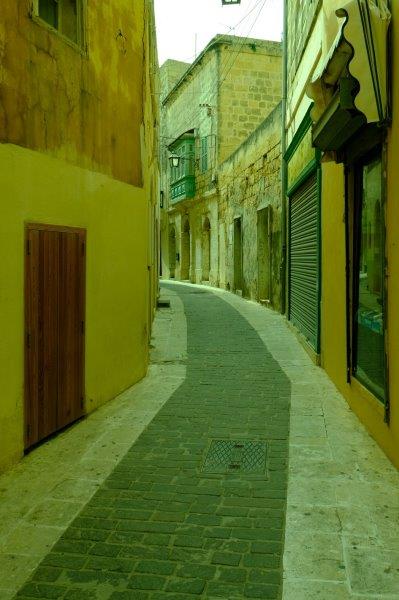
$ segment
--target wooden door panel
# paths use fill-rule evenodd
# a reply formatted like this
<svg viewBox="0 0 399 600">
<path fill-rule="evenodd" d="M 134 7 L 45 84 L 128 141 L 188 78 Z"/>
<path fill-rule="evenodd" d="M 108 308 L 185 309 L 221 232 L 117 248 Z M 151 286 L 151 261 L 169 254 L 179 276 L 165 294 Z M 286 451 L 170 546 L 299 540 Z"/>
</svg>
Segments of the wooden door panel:
<svg viewBox="0 0 399 600">
<path fill-rule="evenodd" d="M 84 230 L 80 230 L 40 225 L 30 225 L 27 230 L 26 285 L 26 330 L 27 338 L 26 351 L 25 382 L 26 430 L 25 440 L 27 448 L 82 416 L 84 381 L 84 316 L 85 294 L 85 259 L 84 254 L 85 234 Z"/>
<path fill-rule="evenodd" d="M 41 231 L 40 256 L 41 267 L 40 298 L 41 307 L 39 321 L 39 361 L 40 365 L 39 392 L 39 413 L 41 417 L 39 424 L 39 438 L 43 439 L 57 430 L 58 373 L 58 337 L 59 305 L 59 233 L 51 231 Z"/>
<path fill-rule="evenodd" d="M 82 410 L 81 368 L 83 328 L 83 319 L 81 301 L 81 280 L 80 276 L 82 256 L 80 236 L 74 233 L 68 234 L 62 233 L 60 241 L 60 302 L 59 335 L 59 391 L 58 414 L 58 427 L 60 428 L 81 416 Z"/>
</svg>

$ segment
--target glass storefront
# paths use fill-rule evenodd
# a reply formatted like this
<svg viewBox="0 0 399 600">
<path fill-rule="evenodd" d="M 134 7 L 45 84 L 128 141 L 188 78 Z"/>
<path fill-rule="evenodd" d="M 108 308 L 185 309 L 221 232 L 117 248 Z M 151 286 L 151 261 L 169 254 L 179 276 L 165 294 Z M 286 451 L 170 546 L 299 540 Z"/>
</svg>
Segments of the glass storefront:
<svg viewBox="0 0 399 600">
<path fill-rule="evenodd" d="M 384 331 L 384 227 L 382 200 L 382 166 L 380 157 L 362 165 L 360 174 L 361 178 L 361 193 L 359 199 L 356 222 L 357 270 L 355 274 L 355 279 L 354 368 L 354 375 L 360 381 L 381 400 L 385 401 L 385 364 Z"/>
</svg>

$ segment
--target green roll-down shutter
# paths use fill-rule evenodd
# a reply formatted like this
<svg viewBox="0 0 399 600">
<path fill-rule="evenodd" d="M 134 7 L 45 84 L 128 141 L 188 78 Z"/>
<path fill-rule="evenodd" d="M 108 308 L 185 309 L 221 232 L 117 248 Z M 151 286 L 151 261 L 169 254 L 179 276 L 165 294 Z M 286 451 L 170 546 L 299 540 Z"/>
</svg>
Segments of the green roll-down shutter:
<svg viewBox="0 0 399 600">
<path fill-rule="evenodd" d="M 289 318 L 307 340 L 316 352 L 318 352 L 319 326 L 319 258 L 318 237 L 319 209 L 317 177 L 315 173 L 290 197 L 290 236 L 289 291 Z"/>
</svg>

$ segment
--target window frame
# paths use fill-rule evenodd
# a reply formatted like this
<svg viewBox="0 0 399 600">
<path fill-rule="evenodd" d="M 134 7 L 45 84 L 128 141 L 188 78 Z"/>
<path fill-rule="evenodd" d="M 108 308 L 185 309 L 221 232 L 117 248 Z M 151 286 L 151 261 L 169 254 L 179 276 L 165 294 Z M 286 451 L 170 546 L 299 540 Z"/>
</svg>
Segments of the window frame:
<svg viewBox="0 0 399 600">
<path fill-rule="evenodd" d="M 347 306 L 347 380 L 349 384 L 352 377 L 370 392 L 385 409 L 385 422 L 389 423 L 390 412 L 389 387 L 388 337 L 387 333 L 388 321 L 387 277 L 386 214 L 387 181 L 385 172 L 386 152 L 385 142 L 381 139 L 376 139 L 374 144 L 366 146 L 363 153 L 353 156 L 353 160 L 347 162 L 345 171 L 346 193 L 345 222 L 346 220 Z M 383 329 L 384 397 L 382 398 L 371 385 L 367 385 L 366 381 L 356 373 L 358 353 L 358 328 L 357 315 L 359 300 L 360 261 L 362 232 L 363 174 L 363 168 L 379 158 L 381 162 L 381 236 L 382 258 L 381 262 L 382 278 L 382 288 L 381 293 L 382 301 L 381 310 L 383 317 Z M 358 146 L 362 143 L 358 139 Z"/>
<path fill-rule="evenodd" d="M 205 136 L 201 138 L 201 172 L 204 173 L 209 170 L 208 169 L 208 137 L 210 136 Z"/>
<path fill-rule="evenodd" d="M 58 27 L 56 28 L 39 16 L 39 4 L 40 0 L 33 0 L 31 16 L 32 20 L 37 24 L 47 29 L 61 38 L 66 43 L 78 51 L 83 54 L 87 54 L 86 27 L 85 28 L 87 9 L 87 0 L 76 0 L 77 4 L 77 42 L 62 33 L 61 26 L 62 28 L 62 17 L 59 10 L 58 15 Z M 61 2 L 63 0 L 55 0 L 59 6 Z"/>
</svg>

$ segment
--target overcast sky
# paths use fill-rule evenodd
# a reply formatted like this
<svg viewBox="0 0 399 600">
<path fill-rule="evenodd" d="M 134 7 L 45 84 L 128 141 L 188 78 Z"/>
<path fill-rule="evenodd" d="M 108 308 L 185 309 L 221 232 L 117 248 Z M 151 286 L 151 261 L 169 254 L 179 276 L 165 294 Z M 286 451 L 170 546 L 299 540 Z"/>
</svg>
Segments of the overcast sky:
<svg viewBox="0 0 399 600">
<path fill-rule="evenodd" d="M 195 48 L 198 55 L 212 38 L 219 33 L 227 33 L 235 35 L 280 41 L 282 37 L 283 25 L 283 0 L 241 0 L 241 5 L 222 6 L 222 0 L 155 0 L 155 4 L 159 58 L 160 66 L 169 58 L 190 62 L 195 59 Z"/>
</svg>

